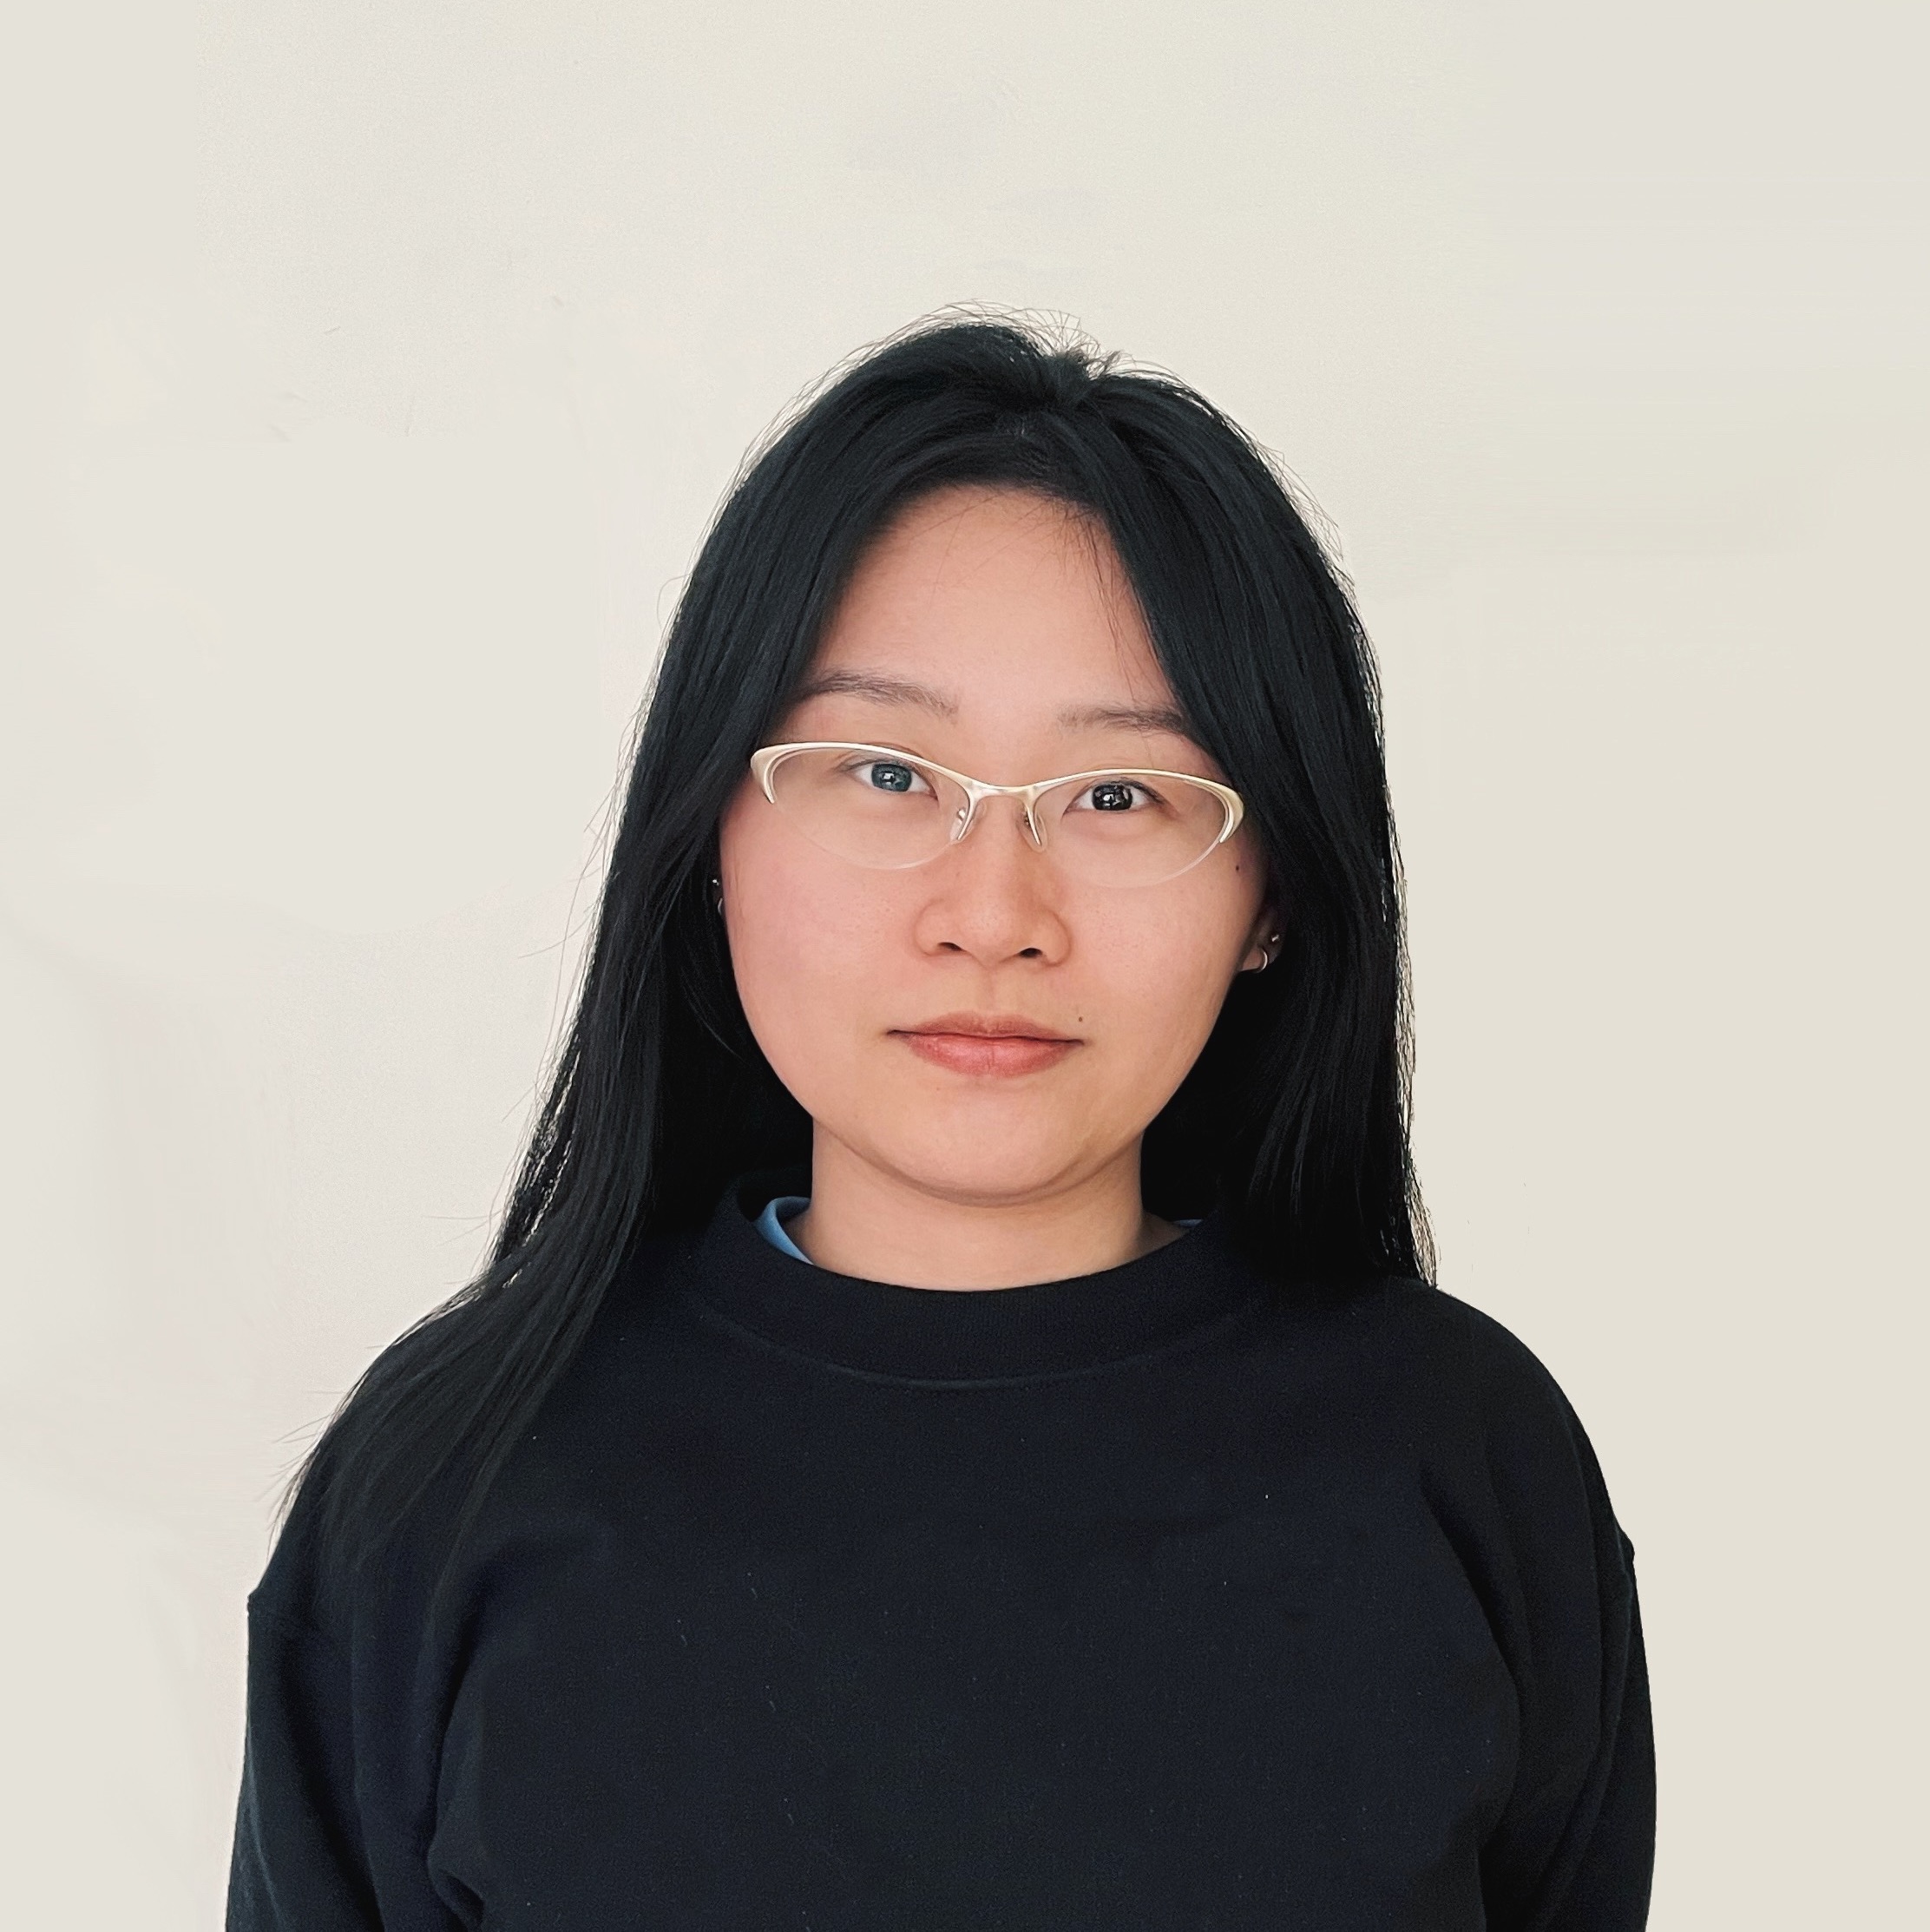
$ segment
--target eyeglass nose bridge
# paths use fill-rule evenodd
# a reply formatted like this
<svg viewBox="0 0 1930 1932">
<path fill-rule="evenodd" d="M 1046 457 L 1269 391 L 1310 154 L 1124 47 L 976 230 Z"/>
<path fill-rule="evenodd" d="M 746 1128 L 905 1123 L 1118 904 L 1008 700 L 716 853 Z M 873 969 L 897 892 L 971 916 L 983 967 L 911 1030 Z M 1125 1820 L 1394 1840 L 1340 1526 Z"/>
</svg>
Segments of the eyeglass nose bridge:
<svg viewBox="0 0 1930 1932">
<path fill-rule="evenodd" d="M 1035 809 L 1039 797 L 1052 786 L 1048 783 L 1023 785 L 1001 785 L 949 772 L 946 773 L 967 792 L 967 804 L 956 813 L 948 844 L 957 844 L 966 837 L 978 819 L 979 806 L 987 798 L 1011 797 L 1019 802 L 1019 821 L 1033 850 L 1043 851 L 1047 843 L 1043 826 L 1038 820 Z"/>
</svg>

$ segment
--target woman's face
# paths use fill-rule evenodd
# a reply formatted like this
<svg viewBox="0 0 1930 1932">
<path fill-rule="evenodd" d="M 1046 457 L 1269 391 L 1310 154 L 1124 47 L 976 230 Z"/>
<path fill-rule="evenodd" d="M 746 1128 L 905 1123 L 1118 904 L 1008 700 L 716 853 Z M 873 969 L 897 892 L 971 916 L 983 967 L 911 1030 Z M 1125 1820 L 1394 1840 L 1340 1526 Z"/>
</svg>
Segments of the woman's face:
<svg viewBox="0 0 1930 1932">
<path fill-rule="evenodd" d="M 1262 864 L 1245 827 L 1186 872 L 1155 885 L 1112 886 L 1070 879 L 1027 839 L 1013 799 L 986 799 L 964 839 L 909 870 L 870 870 L 818 847 L 746 776 L 721 824 L 721 878 L 735 978 L 752 1032 L 783 1083 L 843 1152 L 902 1184 L 966 1204 L 1039 1201 L 1137 1160 L 1139 1137 L 1201 1052 L 1234 976 L 1268 930 Z M 1011 488 L 968 487 L 921 498 L 883 532 L 860 562 L 798 697 L 768 741 L 848 740 L 903 750 L 984 780 L 1014 785 L 1111 766 L 1226 777 L 1185 733 L 1114 550 L 1097 525 L 1051 501 Z M 998 1046 L 965 1031 L 975 1020 L 1031 1035 Z"/>
</svg>

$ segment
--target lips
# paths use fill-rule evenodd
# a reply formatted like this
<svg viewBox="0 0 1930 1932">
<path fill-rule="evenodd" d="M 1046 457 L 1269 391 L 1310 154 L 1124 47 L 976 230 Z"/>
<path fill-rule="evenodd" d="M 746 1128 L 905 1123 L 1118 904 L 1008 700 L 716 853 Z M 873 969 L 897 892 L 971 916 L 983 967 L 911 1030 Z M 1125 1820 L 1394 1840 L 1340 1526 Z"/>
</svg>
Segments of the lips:
<svg viewBox="0 0 1930 1932">
<path fill-rule="evenodd" d="M 912 1028 L 895 1029 L 894 1035 L 926 1061 L 966 1074 L 1012 1076 L 1039 1071 L 1057 1063 L 1080 1044 L 1078 1040 L 1057 1035 L 1025 1015 L 962 1012 L 942 1015 Z"/>
</svg>

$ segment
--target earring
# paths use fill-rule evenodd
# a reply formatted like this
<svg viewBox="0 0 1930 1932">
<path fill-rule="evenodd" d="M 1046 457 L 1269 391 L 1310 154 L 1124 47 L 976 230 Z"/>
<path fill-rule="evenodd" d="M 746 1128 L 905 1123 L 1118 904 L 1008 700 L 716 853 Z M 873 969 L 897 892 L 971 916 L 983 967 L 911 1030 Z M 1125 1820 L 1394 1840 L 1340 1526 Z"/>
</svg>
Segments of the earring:
<svg viewBox="0 0 1930 1932">
<path fill-rule="evenodd" d="M 710 881 L 712 890 L 713 910 L 720 914 L 723 910 L 723 896 L 720 877 L 713 874 Z"/>
<path fill-rule="evenodd" d="M 1245 969 L 1257 973 L 1264 971 L 1273 962 L 1277 956 L 1282 936 L 1278 931 L 1268 936 L 1267 940 L 1257 947 L 1261 956 L 1258 966 Z"/>
</svg>

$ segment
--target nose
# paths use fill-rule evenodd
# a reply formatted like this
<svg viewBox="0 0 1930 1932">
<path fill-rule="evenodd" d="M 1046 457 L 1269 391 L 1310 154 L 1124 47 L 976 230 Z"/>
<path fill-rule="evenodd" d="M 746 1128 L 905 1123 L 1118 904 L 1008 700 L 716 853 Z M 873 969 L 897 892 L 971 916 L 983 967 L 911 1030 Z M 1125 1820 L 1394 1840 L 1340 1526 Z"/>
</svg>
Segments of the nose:
<svg viewBox="0 0 1930 1932">
<path fill-rule="evenodd" d="M 926 953 L 966 955 L 988 969 L 1021 957 L 1052 963 L 1066 956 L 1072 937 L 1058 904 L 1058 885 L 1016 799 L 993 797 L 981 801 L 965 835 L 920 871 L 929 877 L 930 890 L 916 922 L 915 938 Z"/>
</svg>

